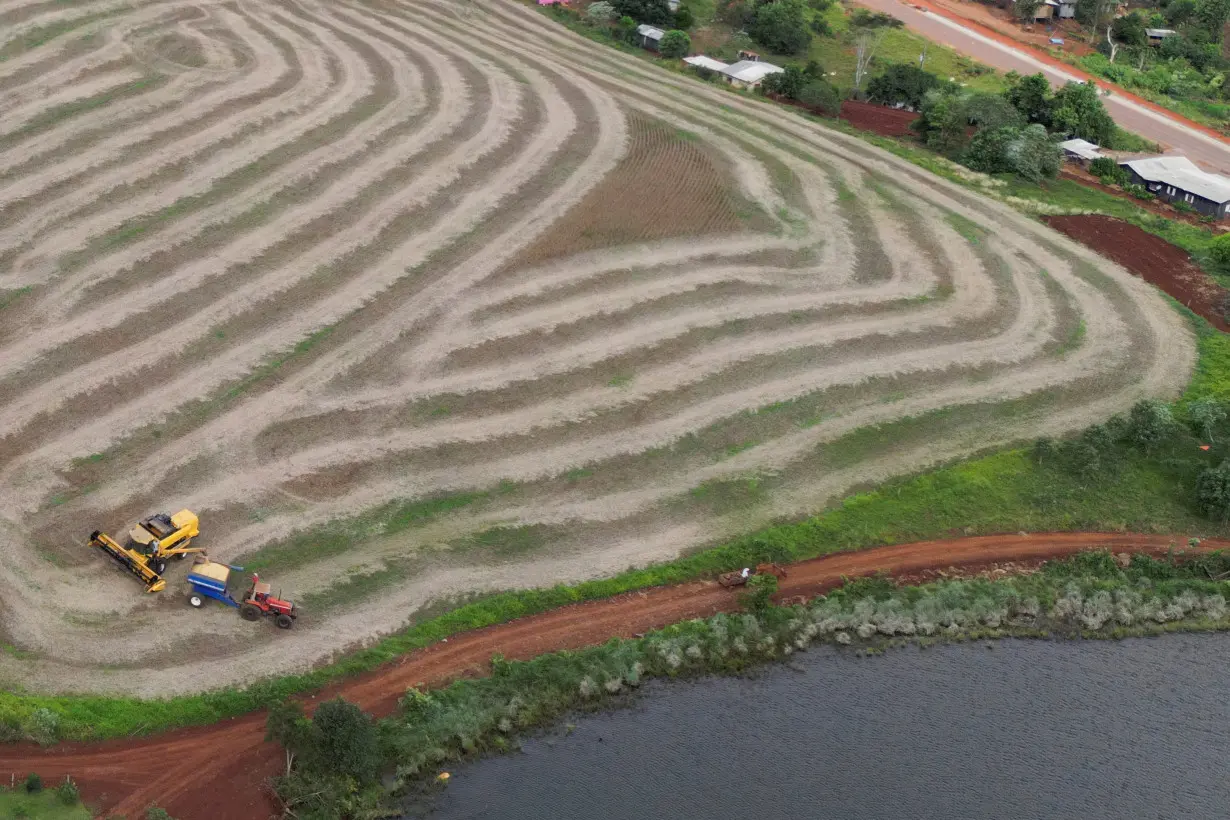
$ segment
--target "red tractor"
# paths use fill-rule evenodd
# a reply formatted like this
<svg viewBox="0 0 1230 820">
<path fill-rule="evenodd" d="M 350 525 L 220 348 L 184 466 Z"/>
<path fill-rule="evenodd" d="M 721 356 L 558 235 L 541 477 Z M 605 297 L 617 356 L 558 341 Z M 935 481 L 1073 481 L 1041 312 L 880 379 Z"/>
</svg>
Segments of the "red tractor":
<svg viewBox="0 0 1230 820">
<path fill-rule="evenodd" d="M 276 626 L 283 629 L 290 629 L 297 617 L 296 606 L 291 602 L 272 596 L 270 584 L 259 581 L 259 576 L 254 573 L 252 587 L 240 607 L 241 618 L 251 621 L 259 620 L 263 616 L 274 616 Z"/>
</svg>

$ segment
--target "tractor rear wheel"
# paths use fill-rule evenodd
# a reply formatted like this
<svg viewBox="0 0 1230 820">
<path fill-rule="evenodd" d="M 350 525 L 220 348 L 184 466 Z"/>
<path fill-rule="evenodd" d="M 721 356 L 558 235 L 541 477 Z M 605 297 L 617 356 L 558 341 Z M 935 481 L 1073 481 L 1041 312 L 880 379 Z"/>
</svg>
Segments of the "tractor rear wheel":
<svg viewBox="0 0 1230 820">
<path fill-rule="evenodd" d="M 256 621 L 260 619 L 262 615 L 261 609 L 254 604 L 246 603 L 240 607 L 240 614 L 243 619 L 250 621 Z"/>
<path fill-rule="evenodd" d="M 200 608 L 203 604 L 203 598 L 197 595 L 189 595 L 188 602 L 195 608 Z"/>
<path fill-rule="evenodd" d="M 193 539 L 189 538 L 184 540 L 181 544 L 177 545 L 177 549 L 186 549 L 190 547 Z M 181 552 L 174 555 L 176 560 L 182 560 L 187 557 L 187 553 Z"/>
<path fill-rule="evenodd" d="M 293 625 L 293 620 L 289 615 L 282 613 L 277 616 L 275 622 L 278 628 L 285 629 L 290 629 Z"/>
</svg>

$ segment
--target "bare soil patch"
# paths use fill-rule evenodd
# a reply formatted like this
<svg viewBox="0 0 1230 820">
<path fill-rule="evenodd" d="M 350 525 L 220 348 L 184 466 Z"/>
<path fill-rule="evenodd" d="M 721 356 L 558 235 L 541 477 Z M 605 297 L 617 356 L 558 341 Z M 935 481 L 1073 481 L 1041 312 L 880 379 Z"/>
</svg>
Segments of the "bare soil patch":
<svg viewBox="0 0 1230 820">
<path fill-rule="evenodd" d="M 841 118 L 857 128 L 884 136 L 891 137 L 914 136 L 918 134 L 910 127 L 918 118 L 918 113 L 876 104 L 846 99 L 841 106 Z"/>
<path fill-rule="evenodd" d="M 1186 251 L 1134 225 L 1114 218 L 1100 215 L 1045 216 L 1047 224 L 1103 254 L 1167 293 L 1222 331 L 1229 331 L 1224 305 L 1230 292 L 1197 266 Z"/>
</svg>

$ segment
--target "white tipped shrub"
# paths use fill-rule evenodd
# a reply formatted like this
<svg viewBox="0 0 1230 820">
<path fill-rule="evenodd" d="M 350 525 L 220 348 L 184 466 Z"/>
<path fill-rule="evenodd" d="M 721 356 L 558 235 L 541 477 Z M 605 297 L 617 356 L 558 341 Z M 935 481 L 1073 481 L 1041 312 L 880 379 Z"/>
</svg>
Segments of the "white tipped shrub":
<svg viewBox="0 0 1230 820">
<path fill-rule="evenodd" d="M 594 697 L 600 689 L 591 676 L 586 676 L 581 679 L 579 686 L 579 692 L 581 696 L 588 699 Z"/>
<path fill-rule="evenodd" d="M 1225 618 L 1227 609 L 1226 600 L 1221 594 L 1211 594 L 1204 597 L 1202 601 L 1202 606 L 1205 616 L 1213 620 L 1221 620 Z"/>
<path fill-rule="evenodd" d="M 604 684 L 604 689 L 610 694 L 616 694 L 622 691 L 623 687 L 623 680 L 619 677 L 613 677 L 606 680 Z"/>
<path fill-rule="evenodd" d="M 837 633 L 834 637 L 836 642 L 841 645 L 849 645 L 852 641 L 851 636 L 846 632 L 842 631 Z"/>
<path fill-rule="evenodd" d="M 743 637 L 740 636 L 733 639 L 732 644 L 732 648 L 737 654 L 746 656 L 748 653 L 748 647 Z"/>
</svg>

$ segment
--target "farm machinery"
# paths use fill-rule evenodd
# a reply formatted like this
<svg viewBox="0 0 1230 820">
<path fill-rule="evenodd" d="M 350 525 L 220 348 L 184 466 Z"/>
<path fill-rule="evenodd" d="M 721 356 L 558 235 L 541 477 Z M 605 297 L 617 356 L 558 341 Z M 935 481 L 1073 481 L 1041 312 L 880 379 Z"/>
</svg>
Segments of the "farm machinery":
<svg viewBox="0 0 1230 820">
<path fill-rule="evenodd" d="M 249 621 L 255 621 L 267 616 L 272 616 L 277 627 L 287 629 L 292 627 L 299 613 L 294 603 L 272 595 L 269 582 L 261 582 L 257 574 L 252 574 L 252 583 L 242 601 L 236 601 L 228 591 L 231 571 L 242 571 L 242 567 L 223 564 L 199 558 L 188 575 L 187 580 L 191 590 L 188 601 L 191 606 L 199 608 L 209 599 L 216 600 L 228 606 L 238 608 L 240 616 Z"/>
<path fill-rule="evenodd" d="M 182 510 L 172 515 L 158 514 L 142 520 L 130 530 L 128 542 L 122 545 L 100 531 L 91 533 L 89 545 L 102 551 L 143 582 L 147 592 L 159 592 L 165 588 L 166 582 L 161 576 L 166 570 L 168 558 L 182 559 L 186 554 L 204 552 L 201 548 L 190 547 L 191 542 L 199 533 L 199 518 L 189 510 Z"/>
</svg>

